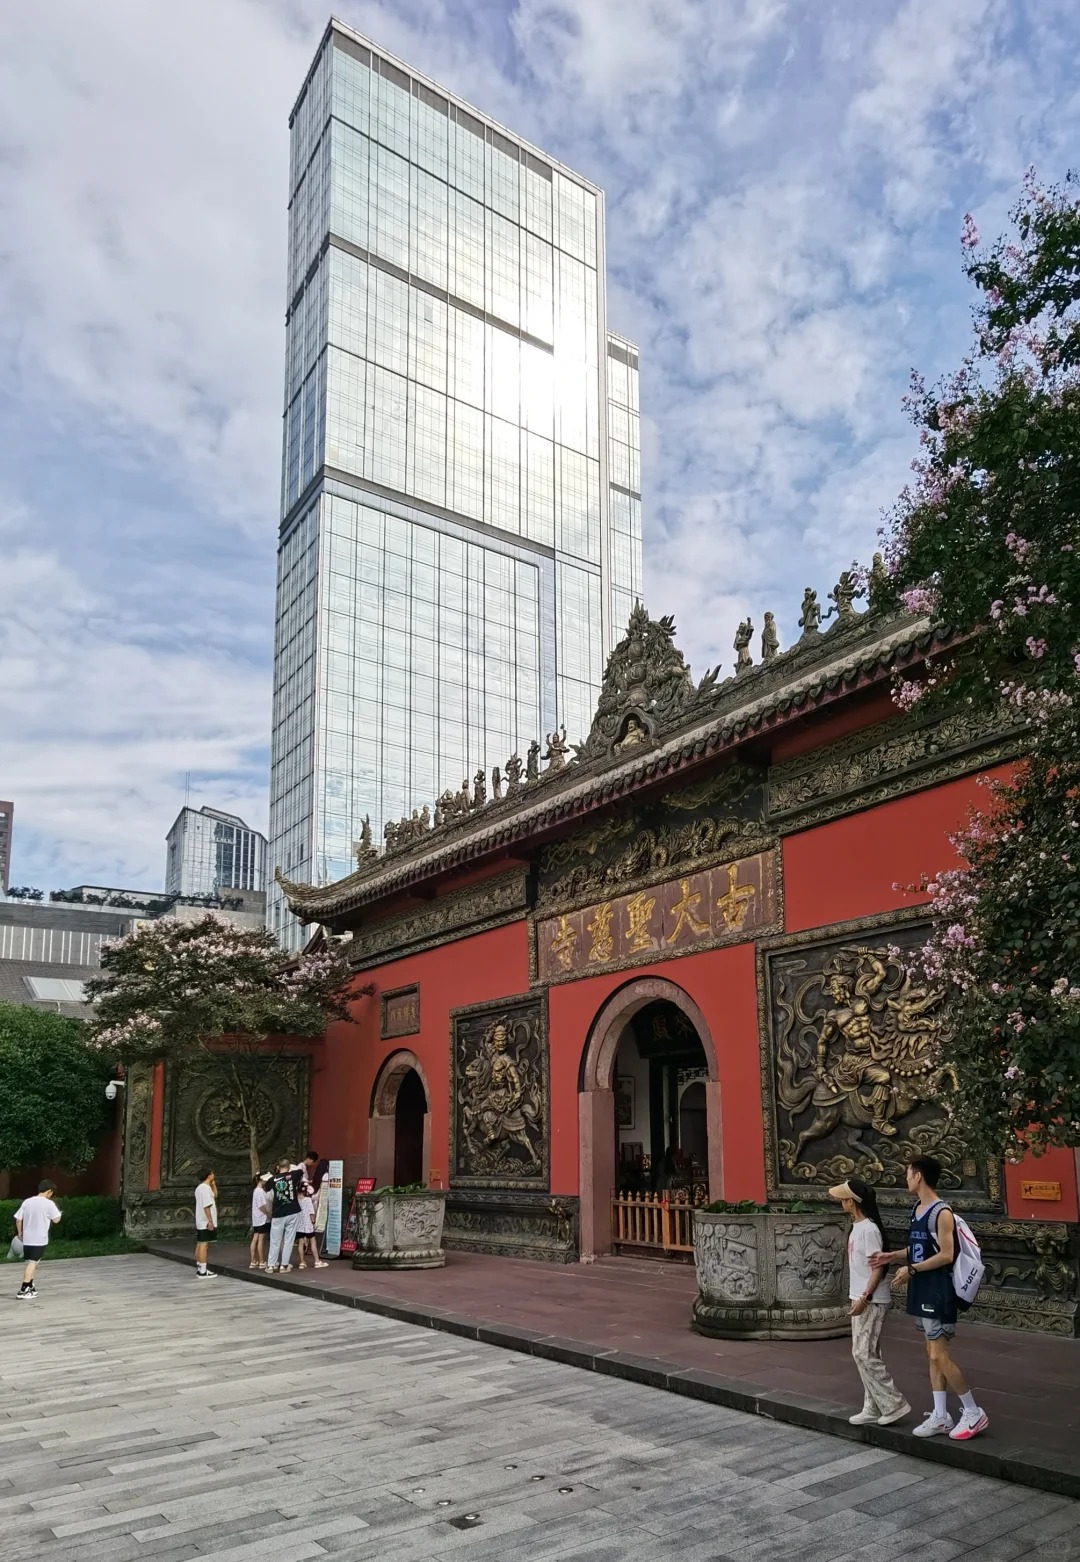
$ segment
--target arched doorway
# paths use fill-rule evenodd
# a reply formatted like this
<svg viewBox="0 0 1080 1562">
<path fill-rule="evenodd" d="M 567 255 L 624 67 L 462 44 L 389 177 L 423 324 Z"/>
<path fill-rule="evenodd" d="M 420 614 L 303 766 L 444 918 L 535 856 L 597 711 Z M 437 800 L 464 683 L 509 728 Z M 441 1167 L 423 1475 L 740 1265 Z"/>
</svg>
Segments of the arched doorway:
<svg viewBox="0 0 1080 1562">
<path fill-rule="evenodd" d="M 394 1184 L 400 1186 L 424 1181 L 424 1127 L 427 1110 L 427 1100 L 422 1081 L 415 1069 L 410 1068 L 401 1081 L 395 1105 L 395 1139 Z"/>
<path fill-rule="evenodd" d="M 376 1180 L 377 1187 L 427 1181 L 430 1162 L 430 1094 L 421 1062 L 412 1052 L 403 1050 L 392 1054 L 383 1062 L 373 1086 L 369 1119 L 367 1173 Z"/>
<path fill-rule="evenodd" d="M 583 1058 L 579 1100 L 579 1173 L 582 1258 L 610 1251 L 610 1201 L 615 1190 L 648 1192 L 681 1185 L 711 1199 L 722 1197 L 721 1125 L 719 1083 L 715 1048 L 703 1015 L 689 995 L 671 981 L 641 977 L 611 996 L 593 1021 Z"/>
</svg>

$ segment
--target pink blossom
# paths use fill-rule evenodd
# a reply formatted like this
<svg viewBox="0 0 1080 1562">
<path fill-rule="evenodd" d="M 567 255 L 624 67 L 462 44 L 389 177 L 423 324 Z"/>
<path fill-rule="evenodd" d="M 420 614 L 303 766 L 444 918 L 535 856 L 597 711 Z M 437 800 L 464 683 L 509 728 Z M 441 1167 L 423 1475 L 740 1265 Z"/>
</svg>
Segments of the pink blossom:
<svg viewBox="0 0 1080 1562">
<path fill-rule="evenodd" d="M 901 602 L 905 612 L 913 615 L 932 614 L 936 612 L 938 603 L 938 593 L 930 587 L 914 587 L 901 594 Z"/>
<path fill-rule="evenodd" d="M 980 241 L 979 233 L 971 213 L 965 213 L 961 236 L 961 244 L 964 249 L 969 251 L 977 247 Z"/>
</svg>

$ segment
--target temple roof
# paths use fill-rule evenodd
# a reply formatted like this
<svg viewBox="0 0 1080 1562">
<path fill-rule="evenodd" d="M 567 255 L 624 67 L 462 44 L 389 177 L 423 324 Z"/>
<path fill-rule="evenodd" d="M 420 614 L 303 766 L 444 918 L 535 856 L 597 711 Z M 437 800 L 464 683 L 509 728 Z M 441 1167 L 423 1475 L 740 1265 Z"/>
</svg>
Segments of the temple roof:
<svg viewBox="0 0 1080 1562">
<path fill-rule="evenodd" d="M 367 829 L 357 847 L 358 870 L 336 883 L 320 887 L 293 883 L 276 871 L 291 910 L 303 922 L 318 922 L 358 910 L 460 866 L 498 854 L 707 757 L 737 747 L 759 733 L 799 717 L 843 693 L 883 680 L 926 657 L 953 637 L 924 618 L 854 612 L 848 598 L 835 624 L 822 632 L 815 601 L 804 604 L 805 632 L 793 648 L 779 653 L 767 622 L 762 663 L 752 666 L 746 653 L 749 634 L 736 642 L 741 664 L 735 675 L 719 682 L 715 669 L 695 684 L 675 643 L 672 619 L 652 620 L 642 606 L 635 607 L 626 634 L 610 655 L 590 734 L 571 754 L 563 733 L 549 734 L 545 770 L 540 770 L 539 743 L 533 743 L 525 765 L 517 755 L 492 774 L 492 796 L 487 796 L 487 776 L 479 771 L 473 792 L 445 793 L 436 803 L 433 823 L 428 809 L 387 828 L 387 848 L 378 853 Z"/>
</svg>

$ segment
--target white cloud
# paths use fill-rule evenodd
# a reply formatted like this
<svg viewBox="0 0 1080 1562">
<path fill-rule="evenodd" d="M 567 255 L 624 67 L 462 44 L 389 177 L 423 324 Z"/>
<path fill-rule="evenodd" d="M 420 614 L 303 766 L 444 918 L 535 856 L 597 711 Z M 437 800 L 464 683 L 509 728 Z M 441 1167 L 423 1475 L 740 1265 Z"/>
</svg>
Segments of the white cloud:
<svg viewBox="0 0 1080 1562">
<path fill-rule="evenodd" d="M 790 639 L 804 585 L 825 591 L 854 554 L 872 550 L 879 514 L 903 481 L 912 440 L 898 405 L 912 362 L 934 374 L 957 358 L 969 330 L 956 244 L 961 214 L 971 206 L 988 233 L 1000 225 L 1027 161 L 1060 174 L 1080 129 L 1080 100 L 1069 69 L 1080 29 L 1069 1 L 911 0 L 881 9 L 846 0 L 821 9 L 772 0 L 353 0 L 339 0 L 342 17 L 606 187 L 611 323 L 642 346 L 647 601 L 655 612 L 674 612 L 695 665 L 730 660 L 735 622 L 770 606 Z M 0 593 L 0 791 L 17 799 L 16 857 L 57 878 L 159 879 L 162 842 L 189 769 L 242 814 L 264 810 L 283 337 L 288 113 L 327 16 L 306 0 L 56 1 L 45 7 L 0 7 L 0 285 L 9 306 L 0 322 Z"/>
</svg>

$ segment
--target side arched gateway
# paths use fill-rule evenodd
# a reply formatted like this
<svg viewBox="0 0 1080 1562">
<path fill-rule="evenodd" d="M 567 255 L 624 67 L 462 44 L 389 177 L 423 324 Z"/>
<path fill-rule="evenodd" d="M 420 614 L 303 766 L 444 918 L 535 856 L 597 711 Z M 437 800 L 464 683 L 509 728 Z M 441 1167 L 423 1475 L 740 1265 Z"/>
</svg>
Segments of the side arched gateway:
<svg viewBox="0 0 1080 1562">
<path fill-rule="evenodd" d="M 669 980 L 649 977 L 629 982 L 608 998 L 593 1020 L 584 1050 L 579 1083 L 579 1168 L 581 1255 L 585 1259 L 611 1251 L 611 1200 L 618 1183 L 620 1157 L 636 1147 L 653 1163 L 655 1181 L 664 1174 L 658 1160 L 679 1146 L 684 1135 L 689 1153 L 701 1156 L 710 1199 L 722 1198 L 721 1118 L 719 1076 L 715 1046 L 701 1009 L 684 990 Z"/>
<path fill-rule="evenodd" d="M 375 1178 L 378 1186 L 402 1185 L 427 1181 L 430 1158 L 430 1093 L 421 1063 L 412 1051 L 398 1050 L 384 1060 L 373 1086 L 368 1127 L 368 1173 Z"/>
</svg>

